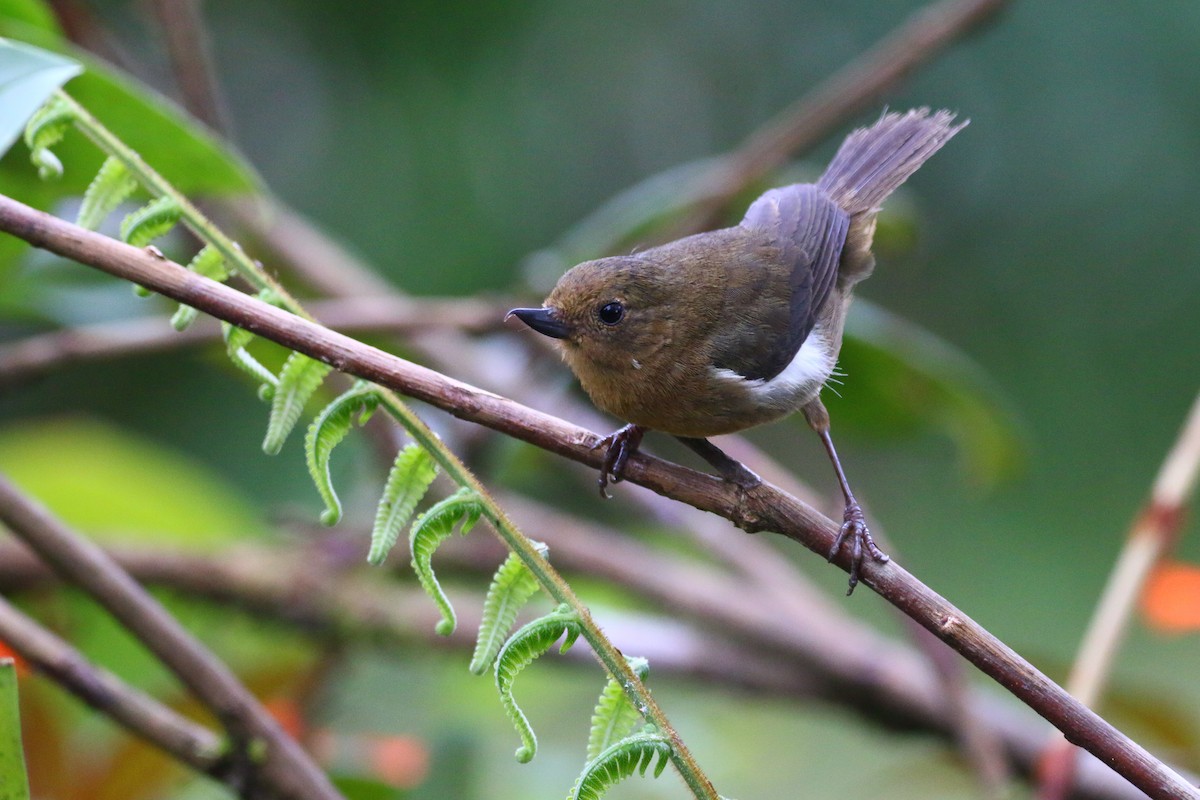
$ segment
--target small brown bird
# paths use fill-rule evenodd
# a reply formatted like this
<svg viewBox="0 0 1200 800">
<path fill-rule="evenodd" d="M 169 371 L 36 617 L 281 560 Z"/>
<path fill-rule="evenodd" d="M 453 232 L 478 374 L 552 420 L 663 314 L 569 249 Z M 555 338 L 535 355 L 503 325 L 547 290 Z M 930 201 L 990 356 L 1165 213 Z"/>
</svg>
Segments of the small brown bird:
<svg viewBox="0 0 1200 800">
<path fill-rule="evenodd" d="M 871 247 L 877 215 L 884 200 L 967 123 L 955 124 L 951 112 L 920 109 L 885 114 L 871 127 L 851 132 L 818 182 L 771 189 L 755 200 L 738 226 L 694 235 L 646 251 L 582 263 L 564 274 L 541 308 L 518 308 L 509 312 L 538 332 L 560 340 L 565 360 L 597 407 L 630 423 L 604 439 L 607 450 L 599 483 L 603 495 L 609 480 L 620 481 L 627 461 L 648 429 L 672 434 L 716 468 L 723 477 L 748 490 L 761 482 L 757 476 L 706 439 L 771 422 L 800 409 L 828 451 L 845 499 L 844 523 L 828 557 L 832 559 L 847 540 L 852 546 L 850 590 L 856 585 L 864 550 L 881 563 L 889 558 L 876 546 L 844 474 L 829 433 L 829 416 L 818 395 L 834 370 L 853 286 L 871 273 L 874 263 Z"/>
</svg>

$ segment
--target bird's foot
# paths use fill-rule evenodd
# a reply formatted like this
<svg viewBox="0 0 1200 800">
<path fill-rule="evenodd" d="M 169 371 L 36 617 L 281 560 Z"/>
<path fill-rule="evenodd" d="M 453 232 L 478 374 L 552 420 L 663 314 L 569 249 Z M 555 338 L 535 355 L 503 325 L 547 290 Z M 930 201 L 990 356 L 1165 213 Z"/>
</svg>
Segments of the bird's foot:
<svg viewBox="0 0 1200 800">
<path fill-rule="evenodd" d="M 596 446 L 606 448 L 598 484 L 600 495 L 606 499 L 610 499 L 607 489 L 609 482 L 617 483 L 624 479 L 624 470 L 630 456 L 637 451 L 645 432 L 645 428 L 633 424 L 629 424 L 601 439 Z"/>
<path fill-rule="evenodd" d="M 865 517 L 859 504 L 852 500 L 845 508 L 843 524 L 827 557 L 830 562 L 836 557 L 845 542 L 849 541 L 851 546 L 851 557 L 847 595 L 851 595 L 859 581 L 860 569 L 865 550 L 876 562 L 884 563 L 890 560 L 889 556 L 881 551 L 875 543 L 866 524 Z"/>
</svg>

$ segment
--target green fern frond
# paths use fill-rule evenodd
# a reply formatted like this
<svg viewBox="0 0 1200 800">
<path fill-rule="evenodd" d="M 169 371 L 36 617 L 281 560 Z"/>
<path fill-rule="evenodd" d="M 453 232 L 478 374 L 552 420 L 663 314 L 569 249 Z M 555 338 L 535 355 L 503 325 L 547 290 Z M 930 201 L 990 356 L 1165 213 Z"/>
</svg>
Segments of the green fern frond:
<svg viewBox="0 0 1200 800">
<path fill-rule="evenodd" d="M 654 760 L 658 759 L 653 775 L 656 779 L 660 776 L 670 759 L 672 748 L 669 740 L 660 733 L 650 730 L 631 735 L 611 745 L 585 766 L 568 800 L 600 800 L 606 791 L 617 783 L 632 776 L 635 771 L 643 775 Z"/>
<path fill-rule="evenodd" d="M 465 534 L 471 529 L 482 513 L 483 506 L 478 494 L 465 487 L 432 506 L 414 522 L 410 534 L 410 549 L 413 568 L 422 586 L 438 607 L 444 618 L 434 627 L 437 634 L 445 636 L 451 635 L 456 627 L 456 615 L 432 569 L 431 561 L 433 552 L 453 531 L 455 526 L 461 521 L 460 533 Z M 395 535 L 382 530 L 378 518 L 368 561 L 374 564 L 380 564 L 395 540 Z M 398 500 L 386 513 L 382 503 L 379 515 L 392 514 L 398 517 L 408 515 L 426 486 L 432 481 L 432 476 L 421 475 L 421 480 L 412 480 L 415 498 L 404 503 L 405 509 Z"/>
<path fill-rule="evenodd" d="M 127 215 L 123 220 L 120 227 L 120 239 L 135 247 L 143 247 L 170 231 L 178 221 L 182 213 L 182 209 L 174 198 L 164 195 L 153 200 Z"/>
<path fill-rule="evenodd" d="M 520 608 L 540 588 L 537 580 L 516 553 L 511 553 L 495 573 L 487 594 L 475 649 L 469 668 L 472 673 L 482 675 L 491 665 L 515 621 Z M 547 557 L 548 549 L 542 542 L 531 542 L 543 557 Z"/>
<path fill-rule="evenodd" d="M 270 401 L 278 384 L 278 377 L 258 361 L 246 348 L 256 338 L 248 331 L 234 326 L 222 321 L 221 326 L 228 356 L 235 367 L 249 375 L 260 383 L 259 397 L 265 401 Z"/>
<path fill-rule="evenodd" d="M 587 758 L 590 762 L 595 759 L 612 744 L 629 735 L 643 716 L 629 699 L 620 683 L 610 677 L 599 697 L 592 716 L 587 749 Z M 649 670 L 648 660 L 640 657 L 625 657 L 628 663 L 640 680 L 645 680 Z"/>
<path fill-rule="evenodd" d="M 428 451 L 415 443 L 407 446 L 398 453 L 389 474 L 377 508 L 367 561 L 376 566 L 381 565 L 398 540 L 400 530 L 409 522 L 417 504 L 422 500 L 438 471 L 438 466 Z M 432 579 L 430 559 L 440 540 L 433 542 L 423 562 Z M 416 521 L 410 535 L 410 547 L 414 546 L 414 538 L 425 521 L 424 516 Z M 423 585 L 428 586 L 418 567 L 413 550 L 414 566 Z M 437 508 L 456 500 L 457 496 L 451 496 L 432 507 Z M 432 585 L 438 585 L 434 579 Z"/>
<path fill-rule="evenodd" d="M 229 277 L 229 272 L 223 257 L 217 249 L 210 245 L 206 245 L 196 253 L 186 268 L 200 276 L 223 282 Z M 194 321 L 197 315 L 196 309 L 186 305 L 181 304 L 171 319 L 171 325 L 178 331 L 183 331 Z"/>
<path fill-rule="evenodd" d="M 495 660 L 495 682 L 501 701 L 510 720 L 515 727 L 522 741 L 522 745 L 515 753 L 518 762 L 526 763 L 535 756 L 537 744 L 536 737 L 526 716 L 516 703 L 511 689 L 516 676 L 526 667 L 543 654 L 565 633 L 565 640 L 559 651 L 565 653 L 580 635 L 583 629 L 579 615 L 564 602 L 549 614 L 532 621 L 515 632 L 502 647 Z"/>
<path fill-rule="evenodd" d="M 131 195 L 138 186 L 138 182 L 119 158 L 108 156 L 85 192 L 77 219 L 76 224 L 90 230 L 95 230 L 112 211 Z"/>
<path fill-rule="evenodd" d="M 288 358 L 280 372 L 274 391 L 267 431 L 263 444 L 263 451 L 269 455 L 279 454 L 284 442 L 300 418 L 306 404 L 333 368 L 324 363 L 294 351 Z"/>
<path fill-rule="evenodd" d="M 332 483 L 329 467 L 332 450 L 347 436 L 357 414 L 359 426 L 364 424 L 378 405 L 380 399 L 375 387 L 364 381 L 357 381 L 352 388 L 329 403 L 316 417 L 307 431 L 305 445 L 306 461 L 310 475 L 326 506 L 321 516 L 322 524 L 335 525 L 341 519 L 342 507 Z"/>
<path fill-rule="evenodd" d="M 29 119 L 24 132 L 24 139 L 29 149 L 32 164 L 38 168 L 39 176 L 42 180 L 61 177 L 63 170 L 62 163 L 50 149 L 60 142 L 76 117 L 74 111 L 58 97 L 53 97 Z"/>
</svg>

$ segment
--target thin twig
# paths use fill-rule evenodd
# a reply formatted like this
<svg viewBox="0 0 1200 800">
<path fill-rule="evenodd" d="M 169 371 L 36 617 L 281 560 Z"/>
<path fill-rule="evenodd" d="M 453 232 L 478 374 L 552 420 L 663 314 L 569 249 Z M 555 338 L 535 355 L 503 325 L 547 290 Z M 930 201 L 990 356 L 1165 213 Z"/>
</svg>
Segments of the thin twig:
<svg viewBox="0 0 1200 800">
<path fill-rule="evenodd" d="M 0 197 L 0 229 L 41 247 L 165 295 L 347 372 L 574 460 L 599 468 L 603 454 L 596 434 L 368 346 L 197 275 L 151 251 L 137 249 L 83 229 L 5 197 Z M 1153 798 L 1200 798 L 1200 791 L 1077 701 L 958 609 L 916 579 L 893 560 L 887 563 L 867 562 L 863 569 L 863 583 L 935 634 L 1045 718 Z M 818 553 L 828 553 L 840 526 L 808 506 L 767 484 L 747 491 L 713 477 L 639 454 L 626 465 L 628 479 L 678 500 L 720 515 L 747 531 L 771 530 L 791 538 Z M 842 552 L 834 563 L 848 570 L 848 553 Z"/>
<path fill-rule="evenodd" d="M 194 769 L 236 787 L 229 760 L 223 757 L 223 740 L 206 728 L 186 718 L 91 662 L 69 644 L 24 614 L 4 599 L 0 597 L 0 639 L 24 659 L 37 671 L 43 673 L 86 704 L 110 717 L 136 735 Z"/>
<path fill-rule="evenodd" d="M 784 164 L 794 153 L 814 147 L 843 120 L 877 102 L 879 97 L 943 49 L 992 18 L 1006 4 L 1006 0 L 942 0 L 920 9 L 895 30 L 752 134 L 738 149 L 724 158 L 714 171 L 695 206 L 667 239 L 715 227 L 728 203 L 745 188 Z"/>
<path fill-rule="evenodd" d="M 1069 692 L 1084 705 L 1094 707 L 1100 698 L 1139 598 L 1152 571 L 1173 545 L 1180 529 L 1189 499 L 1195 490 L 1200 467 L 1200 399 L 1198 395 L 1176 440 L 1161 466 L 1151 490 L 1149 501 L 1132 525 L 1123 548 L 1116 561 L 1082 642 L 1066 686 Z M 1056 738 L 1047 748 L 1039 775 L 1039 799 L 1059 800 L 1067 795 L 1073 782 L 1076 749 L 1064 739 Z"/>
<path fill-rule="evenodd" d="M 71 531 L 44 508 L 21 493 L 0 474 L 0 520 L 63 577 L 90 594 L 147 647 L 152 653 L 204 702 L 230 734 L 236 752 L 246 759 L 253 758 L 246 750 L 256 743 L 262 743 L 265 753 L 250 777 L 258 777 L 282 797 L 318 800 L 341 800 L 325 774 L 281 728 L 227 667 L 177 622 L 166 610 L 95 544 Z"/>
</svg>

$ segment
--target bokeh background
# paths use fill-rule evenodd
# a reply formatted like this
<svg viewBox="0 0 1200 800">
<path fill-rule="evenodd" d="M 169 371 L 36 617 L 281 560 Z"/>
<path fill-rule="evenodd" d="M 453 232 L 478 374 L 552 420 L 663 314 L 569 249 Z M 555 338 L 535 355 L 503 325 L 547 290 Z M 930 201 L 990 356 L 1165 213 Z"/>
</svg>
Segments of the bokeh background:
<svg viewBox="0 0 1200 800">
<path fill-rule="evenodd" d="M 897 232 L 859 296 L 931 333 L 975 363 L 990 412 L 1004 422 L 1003 467 L 970 471 L 970 443 L 937 418 L 890 423 L 886 384 L 856 403 L 856 363 L 848 351 L 845 383 L 830 404 L 843 461 L 909 569 L 1055 678 L 1063 679 L 1103 581 L 1200 384 L 1200 102 L 1200 7 L 1191 2 L 1017 3 L 879 100 L 878 108 L 925 105 L 955 109 L 972 123 L 908 183 L 893 218 Z M 725 152 L 909 16 L 920 3 L 878 0 L 840 2 L 356 3 L 209 0 L 203 8 L 234 141 L 273 192 L 352 248 L 395 285 L 414 295 L 466 296 L 488 291 L 536 302 L 548 278 L 527 261 L 615 194 L 663 170 Z M 258 449 L 265 414 L 249 386 L 212 352 L 188 352 L 74 366 L 0 392 L 0 466 L 88 531 L 116 538 L 263 536 L 278 519 L 315 519 L 319 508 L 295 440 L 274 460 Z M 467 676 L 463 653 L 362 649 L 344 662 L 323 711 L 323 724 L 413 736 L 434 752 L 434 777 L 411 797 L 512 798 L 560 794 L 574 779 L 598 673 L 535 666 L 547 692 L 527 709 L 543 736 L 544 750 L 530 767 L 511 762 L 515 741 L 488 682 Z M 971 778 L 939 742 L 874 730 L 844 711 L 743 697 L 714 687 L 659 682 L 654 689 L 724 794 L 741 798 L 862 796 L 961 797 L 973 794 Z M 1109 710 L 1115 720 L 1187 765 L 1200 767 L 1200 637 L 1159 632 L 1138 622 L 1119 658 Z M 0 336 L 10 341 L 49 327 L 164 312 L 168 304 L 131 298 L 127 287 L 47 258 L 25 256 L 7 271 Z M 79 4 L 147 81 L 171 92 L 165 53 L 144 5 L 106 0 Z M 821 491 L 834 488 L 817 440 L 796 420 L 751 436 Z M 368 519 L 379 475 L 364 445 L 342 459 L 352 517 Z M 555 460 L 501 448 L 491 480 L 527 486 L 555 473 Z M 613 798 L 682 798 L 682 786 L 668 778 L 620 786 Z M 810 554 L 782 545 L 780 552 L 834 591 L 845 578 Z M 848 129 L 877 115 L 878 107 L 845 124 L 798 167 L 816 173 Z M 555 493 L 581 514 L 599 513 L 590 490 L 568 481 Z M 196 609 L 196 620 L 229 639 L 265 635 L 248 622 L 228 627 Z M 846 605 L 885 626 L 890 614 L 869 592 L 858 592 Z M 1185 535 L 1175 555 L 1200 561 L 1195 535 Z M 188 488 L 158 497 L 164 474 Z M 289 653 L 305 644 L 280 632 Z"/>
</svg>

